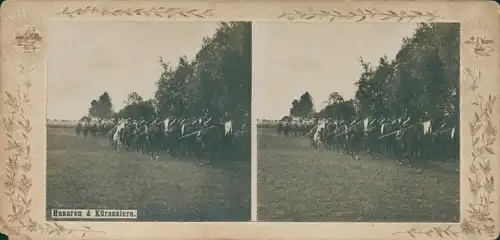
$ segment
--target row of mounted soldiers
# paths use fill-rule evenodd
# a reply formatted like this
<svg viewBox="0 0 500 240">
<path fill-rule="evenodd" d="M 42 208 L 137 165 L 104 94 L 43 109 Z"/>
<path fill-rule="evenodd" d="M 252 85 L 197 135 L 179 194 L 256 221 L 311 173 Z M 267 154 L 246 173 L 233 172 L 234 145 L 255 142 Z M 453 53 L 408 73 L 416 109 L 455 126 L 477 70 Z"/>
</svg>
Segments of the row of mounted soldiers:
<svg viewBox="0 0 500 240">
<path fill-rule="evenodd" d="M 83 121 L 78 121 L 75 128 L 77 136 L 78 135 L 89 136 L 105 136 L 115 125 L 115 121 L 111 119 L 103 119 L 91 118 L 93 119 L 81 120 Z"/>
<path fill-rule="evenodd" d="M 215 159 L 227 159 L 232 158 L 250 156 L 250 133 L 248 124 L 244 123 L 238 124 L 231 120 L 229 121 L 216 120 L 205 116 L 203 117 L 188 118 L 182 117 L 178 118 L 174 117 L 163 119 L 158 118 L 148 121 L 144 120 L 118 119 L 113 120 L 107 119 L 90 120 L 78 122 L 75 130 L 78 135 L 83 134 L 86 138 L 89 134 L 92 136 L 107 136 L 113 149 L 130 151 L 134 150 L 139 153 L 148 155 L 157 160 L 161 154 L 169 155 L 174 157 L 178 157 L 182 155 L 200 158 Z"/>
<path fill-rule="evenodd" d="M 279 121 L 276 129 L 278 133 L 287 136 L 291 135 L 292 136 L 301 136 L 299 135 L 305 136 L 311 129 L 315 127 L 318 121 L 317 119 L 306 118 L 300 117 L 285 117 L 280 121 Z"/>
<path fill-rule="evenodd" d="M 280 134 L 309 136 L 311 140 L 311 148 L 318 150 L 321 146 L 325 149 L 338 151 L 354 158 L 362 154 L 370 155 L 375 157 L 390 156 L 400 159 L 424 159 L 459 158 L 459 119 L 455 116 L 447 115 L 432 120 L 405 118 L 375 118 L 371 117 L 363 119 L 357 118 L 352 121 L 337 120 L 329 119 L 305 120 L 289 119 L 279 122 L 276 130 Z"/>
</svg>

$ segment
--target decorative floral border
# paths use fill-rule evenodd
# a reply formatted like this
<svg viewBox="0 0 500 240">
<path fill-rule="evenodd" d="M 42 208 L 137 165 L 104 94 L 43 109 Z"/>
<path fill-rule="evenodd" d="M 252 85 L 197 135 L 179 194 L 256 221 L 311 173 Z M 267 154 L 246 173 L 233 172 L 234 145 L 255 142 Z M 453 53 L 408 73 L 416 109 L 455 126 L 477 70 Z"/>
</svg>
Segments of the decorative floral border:
<svg viewBox="0 0 500 240">
<path fill-rule="evenodd" d="M 35 69 L 26 69 L 21 65 L 18 70 L 25 79 L 22 84 L 18 84 L 15 92 L 4 91 L 4 102 L 8 116 L 2 117 L 4 133 L 8 144 L 3 150 L 8 154 L 4 186 L 7 190 L 2 193 L 7 196 L 12 210 L 7 219 L 0 218 L 0 228 L 6 229 L 8 234 L 23 236 L 29 239 L 29 236 L 22 234 L 20 230 L 52 234 L 77 234 L 83 239 L 88 233 L 105 233 L 101 231 L 94 230 L 87 226 L 79 228 L 68 228 L 55 222 L 42 225 L 34 220 L 30 216 L 32 200 L 29 196 L 29 192 L 32 186 L 32 181 L 27 174 L 31 169 L 31 147 L 29 143 L 32 127 L 29 119 L 25 115 L 26 108 L 30 108 L 29 97 L 29 91 L 32 84 L 28 76 Z M 427 229 L 419 229 L 413 228 L 403 232 L 396 232 L 392 234 L 407 234 L 415 239 L 419 235 L 446 237 L 456 237 L 461 233 L 468 235 L 484 234 L 494 237 L 495 231 L 495 223 L 489 212 L 489 207 L 493 204 L 494 180 L 491 171 L 491 160 L 496 154 L 491 146 L 496 143 L 498 131 L 497 124 L 492 121 L 493 108 L 497 108 L 496 101 L 499 96 L 484 96 L 476 90 L 481 79 L 481 70 L 474 74 L 474 69 L 466 68 L 465 73 L 471 81 L 469 89 L 473 96 L 471 104 L 475 106 L 474 118 L 469 124 L 472 149 L 471 154 L 473 160 L 469 167 L 469 191 L 474 197 L 473 203 L 468 206 L 468 215 L 460 222 L 461 232 L 452 231 L 450 224 L 446 227 L 431 227 Z M 336 10 L 323 10 L 315 11 L 311 8 L 307 11 L 296 10 L 280 14 L 277 18 L 290 21 L 301 20 L 326 19 L 330 21 L 355 19 L 359 22 L 369 19 L 407 21 L 420 20 L 434 21 L 442 18 L 438 13 L 424 12 L 413 10 L 392 10 L 380 11 L 376 9 L 363 9 L 359 8 L 355 11 L 343 12 Z M 109 10 L 92 6 L 71 10 L 67 7 L 57 14 L 70 17 L 81 16 L 88 14 L 100 14 L 104 16 L 154 16 L 162 18 L 184 17 L 203 18 L 215 15 L 214 9 L 190 9 L 157 7 L 132 9 L 121 9 Z M 493 40 L 481 41 L 481 44 L 491 44 Z M 477 53 L 477 57 L 485 57 L 490 55 Z M 474 50 L 481 52 L 485 48 L 479 48 Z"/>
<path fill-rule="evenodd" d="M 486 235 L 490 237 L 495 237 L 495 223 L 488 208 L 496 202 L 493 201 L 494 183 L 494 178 L 492 175 L 491 158 L 495 156 L 495 152 L 492 148 L 497 139 L 498 129 L 491 116 L 495 107 L 495 103 L 499 96 L 490 95 L 484 96 L 477 91 L 479 82 L 481 79 L 481 69 L 475 74 L 471 68 L 465 68 L 466 79 L 471 80 L 468 89 L 473 95 L 472 104 L 475 108 L 473 120 L 468 124 L 469 126 L 472 149 L 470 153 L 472 160 L 468 170 L 471 175 L 468 179 L 469 185 L 469 192 L 473 194 L 473 203 L 469 204 L 467 211 L 468 215 L 461 220 L 460 225 L 462 232 L 466 235 Z M 449 236 L 457 237 L 460 232 L 452 231 L 450 224 L 445 228 L 437 227 L 433 227 L 426 230 L 413 228 L 403 232 L 396 232 L 392 235 L 401 234 L 407 234 L 414 238 L 418 235 L 425 235 L 429 237 L 437 235 L 442 238 Z"/>
<path fill-rule="evenodd" d="M 24 65 L 19 65 L 19 71 L 24 78 L 24 82 L 17 85 L 15 93 L 4 91 L 5 97 L 4 103 L 7 107 L 6 109 L 9 115 L 2 118 L 4 131 L 5 130 L 4 134 L 7 138 L 7 145 L 4 149 L 8 159 L 6 169 L 4 185 L 5 189 L 2 193 L 6 195 L 11 206 L 12 211 L 7 220 L 0 218 L 0 226 L 6 229 L 8 234 L 23 236 L 29 238 L 27 235 L 20 234 L 22 229 L 26 230 L 30 232 L 36 232 L 60 235 L 62 233 L 72 234 L 73 233 L 81 233 L 82 240 L 89 233 L 105 233 L 102 231 L 97 231 L 87 226 L 80 228 L 68 228 L 56 222 L 41 224 L 34 220 L 30 215 L 32 205 L 32 198 L 28 195 L 32 185 L 32 179 L 27 176 L 32 167 L 31 151 L 31 147 L 29 143 L 32 127 L 30 120 L 24 114 L 27 108 L 31 108 L 29 97 L 29 93 L 32 83 L 28 75 L 35 69 L 25 69 Z"/>
<path fill-rule="evenodd" d="M 130 8 L 124 9 L 119 9 L 109 10 L 105 8 L 101 8 L 94 6 L 87 6 L 82 8 L 78 8 L 70 11 L 69 7 L 65 7 L 62 11 L 55 15 L 63 15 L 71 17 L 82 16 L 88 14 L 99 14 L 103 16 L 154 16 L 162 18 L 166 17 L 168 18 L 172 18 L 177 16 L 181 16 L 187 18 L 191 17 L 200 18 L 204 18 L 212 16 L 215 14 L 213 9 L 202 9 L 204 10 L 196 9 L 170 8 L 162 7 L 152 7 L 148 9 L 144 8 L 138 8 L 134 9 Z"/>
<path fill-rule="evenodd" d="M 354 11 L 344 12 L 337 10 L 320 10 L 316 11 L 310 8 L 306 11 L 298 10 L 297 9 L 292 12 L 285 12 L 278 16 L 278 19 L 285 19 L 289 21 L 300 20 L 307 20 L 318 19 L 320 20 L 327 19 L 331 22 L 335 20 L 348 20 L 357 19 L 356 22 L 364 21 L 367 19 L 379 19 L 384 21 L 389 20 L 396 20 L 399 22 L 405 20 L 411 21 L 417 19 L 425 19 L 428 21 L 443 19 L 435 12 L 425 12 L 414 10 L 389 10 L 383 11 L 373 8 L 370 9 L 366 8 L 358 8 Z"/>
<path fill-rule="evenodd" d="M 495 231 L 495 223 L 489 211 L 489 207 L 494 203 L 492 194 L 495 189 L 494 182 L 494 178 L 491 173 L 491 158 L 496 155 L 492 148 L 491 148 L 496 141 L 498 132 L 496 124 L 492 119 L 493 110 L 496 106 L 495 103 L 498 97 L 490 94 L 486 96 L 477 91 L 478 83 L 481 78 L 481 70 L 479 69 L 477 73 L 473 73 L 473 69 L 466 68 L 466 76 L 472 82 L 469 88 L 473 95 L 472 103 L 475 107 L 474 118 L 469 124 L 472 149 L 470 153 L 472 157 L 472 162 L 469 166 L 469 173 L 473 176 L 468 178 L 469 186 L 469 191 L 473 194 L 474 198 L 473 203 L 469 204 L 467 212 L 469 215 L 461 221 L 461 230 L 466 234 L 477 234 L 481 235 L 485 232 L 489 237 L 494 237 Z"/>
</svg>

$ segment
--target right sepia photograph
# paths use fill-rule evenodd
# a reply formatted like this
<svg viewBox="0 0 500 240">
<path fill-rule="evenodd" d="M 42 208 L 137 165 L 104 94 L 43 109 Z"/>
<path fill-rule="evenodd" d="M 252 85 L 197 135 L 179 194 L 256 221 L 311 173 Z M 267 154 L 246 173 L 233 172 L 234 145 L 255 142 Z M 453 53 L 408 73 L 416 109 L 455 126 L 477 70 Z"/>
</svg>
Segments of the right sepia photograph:
<svg viewBox="0 0 500 240">
<path fill-rule="evenodd" d="M 460 23 L 304 23 L 256 22 L 252 24 L 253 57 L 252 72 L 254 89 L 253 100 L 253 117 L 257 119 L 257 184 L 258 221 L 295 222 L 460 222 L 460 73 Z"/>
</svg>

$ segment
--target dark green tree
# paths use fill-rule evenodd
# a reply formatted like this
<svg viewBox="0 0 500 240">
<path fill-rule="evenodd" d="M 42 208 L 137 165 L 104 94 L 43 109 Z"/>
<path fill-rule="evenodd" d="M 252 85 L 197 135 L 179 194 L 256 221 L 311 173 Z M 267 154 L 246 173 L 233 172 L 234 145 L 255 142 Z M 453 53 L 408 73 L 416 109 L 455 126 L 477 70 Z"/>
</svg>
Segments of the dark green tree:
<svg viewBox="0 0 500 240">
<path fill-rule="evenodd" d="M 89 116 L 94 117 L 104 118 L 109 117 L 113 114 L 113 107 L 112 103 L 111 98 L 107 92 L 104 92 L 104 93 L 100 95 L 98 99 L 96 101 L 95 99 L 91 101 L 91 105 L 89 109 Z"/>
<path fill-rule="evenodd" d="M 292 103 L 292 107 L 290 110 L 290 114 L 291 116 L 300 117 L 308 117 L 313 115 L 314 113 L 314 105 L 312 97 L 309 92 L 306 91 L 304 94 L 302 94 L 299 100 L 294 100 Z"/>
<path fill-rule="evenodd" d="M 175 68 L 171 68 L 169 63 L 160 61 L 164 69 L 157 84 L 158 88 L 154 96 L 161 116 L 195 116 L 202 115 L 206 111 L 214 117 L 221 117 L 234 120 L 238 123 L 250 122 L 251 72 L 251 25 L 247 22 L 233 22 L 231 23 L 221 23 L 214 35 L 203 39 L 201 48 L 194 59 L 189 61 L 183 56 Z"/>
<path fill-rule="evenodd" d="M 135 92 L 129 94 L 127 102 L 128 104 L 118 112 L 117 116 L 123 118 L 129 118 L 135 120 L 152 120 L 155 116 L 155 109 L 153 105 L 153 100 L 142 101 L 143 98 Z"/>
<path fill-rule="evenodd" d="M 447 115 L 458 116 L 459 106 L 459 36 L 460 32 L 459 24 L 451 23 L 423 23 L 418 26 L 412 37 L 403 39 L 401 48 L 394 60 L 390 61 L 383 55 L 375 67 L 360 59 L 360 62 L 363 70 L 356 84 L 358 88 L 355 94 L 355 99 L 350 100 L 351 103 L 341 107 L 346 101 L 342 102 L 336 93 L 332 93 L 327 105 L 319 114 L 324 117 L 348 116 L 354 111 L 361 118 L 370 116 L 379 117 L 389 117 L 410 116 L 416 119 L 422 118 L 433 119 Z"/>
</svg>

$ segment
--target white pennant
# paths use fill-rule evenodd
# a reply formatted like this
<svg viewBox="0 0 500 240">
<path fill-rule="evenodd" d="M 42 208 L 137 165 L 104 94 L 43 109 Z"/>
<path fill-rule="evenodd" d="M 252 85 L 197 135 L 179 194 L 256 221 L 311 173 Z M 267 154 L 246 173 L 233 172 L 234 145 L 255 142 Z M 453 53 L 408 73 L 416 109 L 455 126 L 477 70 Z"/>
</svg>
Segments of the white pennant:
<svg viewBox="0 0 500 240">
<path fill-rule="evenodd" d="M 427 121 L 423 123 L 423 131 L 424 135 L 427 135 L 425 134 L 430 133 L 431 121 Z"/>
<path fill-rule="evenodd" d="M 225 126 L 225 135 L 227 135 L 227 134 L 232 132 L 232 124 L 233 122 L 231 121 L 229 121 L 224 124 Z"/>
<path fill-rule="evenodd" d="M 165 132 L 168 133 L 169 131 L 170 122 L 170 118 L 167 118 L 164 122 L 164 124 Z"/>
<path fill-rule="evenodd" d="M 451 137 L 453 140 L 455 133 L 455 128 L 453 128 L 451 132 Z"/>
<path fill-rule="evenodd" d="M 384 122 L 381 127 L 381 134 L 384 134 L 384 130 L 385 124 Z"/>
<path fill-rule="evenodd" d="M 369 119 L 367 117 L 364 121 L 364 130 L 367 131 Z"/>
</svg>

